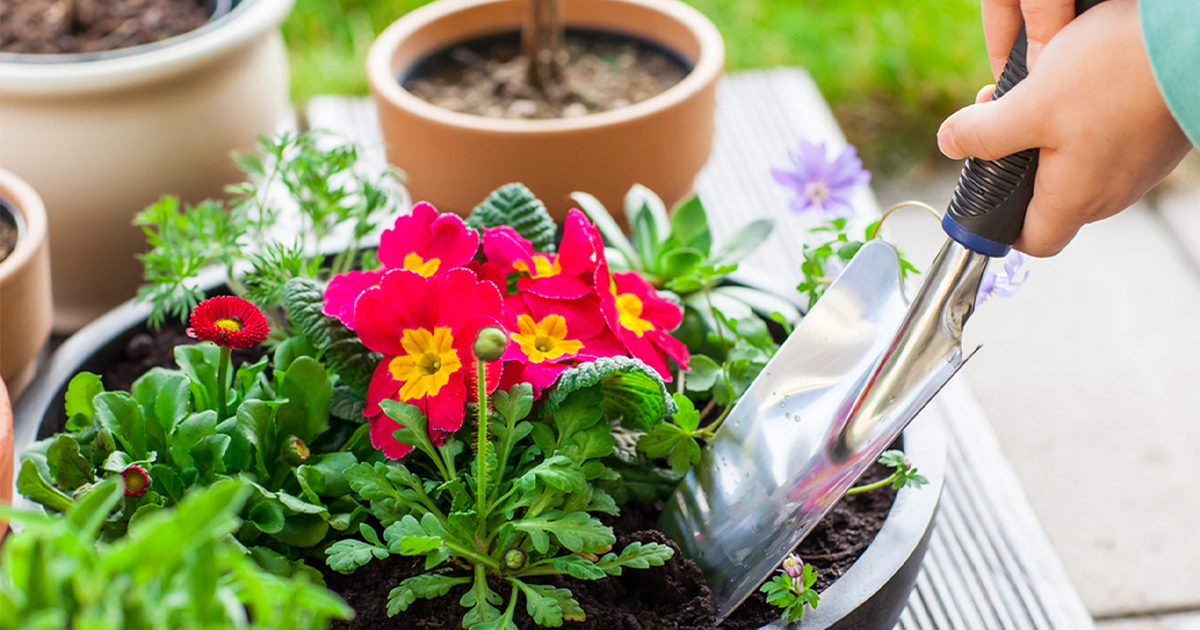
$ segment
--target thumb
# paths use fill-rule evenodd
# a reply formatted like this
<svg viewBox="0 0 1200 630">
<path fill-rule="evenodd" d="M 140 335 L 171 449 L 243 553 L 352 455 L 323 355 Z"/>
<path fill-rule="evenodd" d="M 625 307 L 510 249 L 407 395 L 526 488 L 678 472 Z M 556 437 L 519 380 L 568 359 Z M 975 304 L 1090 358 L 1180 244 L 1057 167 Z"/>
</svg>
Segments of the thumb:
<svg viewBox="0 0 1200 630">
<path fill-rule="evenodd" d="M 1001 98 L 972 105 L 960 110 L 948 118 L 941 126 L 937 135 L 939 148 L 948 158 L 957 159 L 972 157 L 994 160 L 1038 145 L 1040 118 L 1029 90 L 1024 90 L 1025 84 L 1019 84 Z"/>
</svg>

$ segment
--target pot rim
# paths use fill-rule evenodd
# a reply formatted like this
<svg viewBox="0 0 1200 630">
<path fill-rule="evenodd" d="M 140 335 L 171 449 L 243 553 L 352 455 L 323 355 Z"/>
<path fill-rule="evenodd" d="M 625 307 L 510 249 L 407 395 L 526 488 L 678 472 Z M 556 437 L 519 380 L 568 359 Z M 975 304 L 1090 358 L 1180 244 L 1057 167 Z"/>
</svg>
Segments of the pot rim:
<svg viewBox="0 0 1200 630">
<path fill-rule="evenodd" d="M 698 10 L 678 0 L 606 0 L 611 3 L 629 5 L 663 14 L 687 28 L 698 40 L 700 53 L 690 72 L 678 83 L 651 98 L 618 109 L 579 117 L 535 120 L 498 119 L 452 111 L 422 100 L 402 87 L 392 63 L 395 53 L 401 43 L 417 32 L 454 15 L 491 5 L 511 3 L 516 0 L 440 0 L 415 9 L 394 22 L 381 33 L 369 49 L 367 60 L 368 83 L 374 96 L 433 123 L 482 131 L 506 134 L 535 135 L 589 130 L 614 125 L 687 102 L 722 74 L 724 63 L 724 41 L 714 24 Z M 425 57 L 437 51 L 424 51 Z"/>
<path fill-rule="evenodd" d="M 31 263 L 47 237 L 48 224 L 44 203 L 34 189 L 26 182 L 10 171 L 0 169 L 0 194 L 10 205 L 14 211 L 17 222 L 18 235 L 15 248 L 6 259 L 0 262 L 0 285 Z"/>
<path fill-rule="evenodd" d="M 917 418 L 904 432 L 904 449 L 918 464 L 929 484 L 921 488 L 904 488 L 898 494 L 880 530 L 872 542 L 851 568 L 823 593 L 821 606 L 807 612 L 799 624 L 788 625 L 779 620 L 758 630 L 818 630 L 831 627 L 863 608 L 904 572 L 915 555 L 924 555 L 924 546 L 932 529 L 945 481 L 947 458 L 946 438 L 938 417 L 927 414 Z M 119 351 L 123 341 L 142 325 L 150 313 L 150 306 L 131 299 L 75 333 L 57 350 L 14 405 L 14 451 L 18 462 L 23 449 L 36 439 L 46 415 L 62 402 L 60 393 L 74 375 L 102 351 Z M 206 292 L 224 284 L 224 270 L 213 268 L 203 273 L 198 284 Z M 729 279 L 740 284 L 770 290 L 770 279 L 760 279 L 736 272 Z M 38 508 L 14 491 L 14 505 L 28 509 Z"/>
<path fill-rule="evenodd" d="M 123 55 L 87 58 L 88 54 L 42 55 L 0 53 L 0 79 L 8 97 L 72 94 L 130 86 L 173 76 L 204 65 L 234 48 L 248 44 L 266 32 L 279 26 L 291 10 L 294 0 L 243 0 L 227 14 L 196 29 L 161 41 L 128 48 Z M 43 59 L 61 57 L 63 61 Z"/>
</svg>

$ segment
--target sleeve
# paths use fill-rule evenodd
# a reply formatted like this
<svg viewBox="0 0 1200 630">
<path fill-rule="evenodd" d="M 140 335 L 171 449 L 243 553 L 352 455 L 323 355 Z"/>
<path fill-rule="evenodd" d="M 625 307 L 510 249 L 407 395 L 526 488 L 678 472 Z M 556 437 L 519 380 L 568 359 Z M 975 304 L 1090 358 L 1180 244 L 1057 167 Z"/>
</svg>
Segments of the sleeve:
<svg viewBox="0 0 1200 630">
<path fill-rule="evenodd" d="M 1200 0 L 1139 0 L 1139 10 L 1145 44 L 1158 86 L 1171 113 L 1194 145 L 1200 146 Z"/>
</svg>

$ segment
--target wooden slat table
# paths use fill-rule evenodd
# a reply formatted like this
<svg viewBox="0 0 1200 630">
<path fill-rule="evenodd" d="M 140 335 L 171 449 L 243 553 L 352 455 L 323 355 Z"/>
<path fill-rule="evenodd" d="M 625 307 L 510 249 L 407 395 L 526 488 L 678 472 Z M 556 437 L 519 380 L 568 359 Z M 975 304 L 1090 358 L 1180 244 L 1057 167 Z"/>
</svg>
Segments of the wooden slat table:
<svg viewBox="0 0 1200 630">
<path fill-rule="evenodd" d="M 942 417 L 948 440 L 947 480 L 936 526 L 918 583 L 897 627 L 903 630 L 1071 630 L 1095 627 L 1038 522 L 985 417 L 961 378 L 948 385 L 924 414 Z M 763 217 L 776 219 L 776 231 L 762 249 L 742 265 L 784 291 L 798 283 L 802 247 L 816 218 L 789 214 L 786 193 L 770 177 L 770 167 L 785 165 L 787 153 L 801 139 L 841 148 L 846 142 L 834 118 L 808 74 L 801 69 L 783 68 L 737 73 L 726 78 L 720 86 L 716 140 L 712 158 L 697 180 L 697 189 L 707 209 L 716 241 L 751 219 Z M 371 101 L 362 98 L 316 97 L 306 107 L 307 126 L 332 130 L 364 146 L 368 158 L 380 166 L 384 163 L 383 144 Z M 879 213 L 873 194 L 865 186 L 854 200 L 861 222 L 873 221 Z"/>
</svg>

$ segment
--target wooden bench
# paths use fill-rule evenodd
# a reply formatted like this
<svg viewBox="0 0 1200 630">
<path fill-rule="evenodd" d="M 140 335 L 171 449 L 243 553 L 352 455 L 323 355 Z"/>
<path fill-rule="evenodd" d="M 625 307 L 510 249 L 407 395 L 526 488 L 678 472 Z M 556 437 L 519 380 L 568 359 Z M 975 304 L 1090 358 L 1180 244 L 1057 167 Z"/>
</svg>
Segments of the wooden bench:
<svg viewBox="0 0 1200 630">
<path fill-rule="evenodd" d="M 945 388 L 930 408 L 944 420 L 948 444 L 947 480 L 935 529 L 918 582 L 898 627 L 905 630 L 968 630 L 1085 629 L 1095 627 L 1038 522 L 983 413 L 960 377 Z M 815 218 L 788 214 L 786 192 L 771 180 L 770 167 L 784 165 L 787 153 L 801 139 L 841 147 L 846 142 L 832 114 L 809 75 L 801 69 L 781 68 L 737 73 L 725 78 L 720 88 L 714 154 L 695 185 L 707 209 L 716 241 L 753 218 L 768 217 L 777 220 L 775 233 L 759 252 L 742 264 L 787 291 L 798 283 L 802 256 L 800 244 L 809 239 Z M 312 98 L 305 110 L 308 127 L 332 130 L 362 145 L 373 162 L 384 164 L 383 144 L 372 103 L 366 98 L 328 97 Z M 854 201 L 862 221 L 873 221 L 880 213 L 871 191 L 864 187 Z"/>
</svg>

